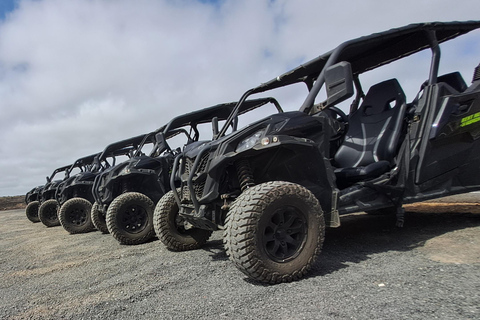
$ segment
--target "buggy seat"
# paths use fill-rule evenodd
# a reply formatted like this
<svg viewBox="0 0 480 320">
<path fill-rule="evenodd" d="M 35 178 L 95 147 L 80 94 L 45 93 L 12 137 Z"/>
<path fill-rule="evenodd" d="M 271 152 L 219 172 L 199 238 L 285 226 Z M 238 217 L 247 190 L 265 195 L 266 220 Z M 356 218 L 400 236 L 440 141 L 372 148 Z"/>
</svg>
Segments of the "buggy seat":
<svg viewBox="0 0 480 320">
<path fill-rule="evenodd" d="M 372 86 L 367 93 L 360 107 L 350 115 L 348 130 L 341 145 L 334 156 L 334 163 L 337 168 L 335 172 L 338 188 L 343 188 L 357 182 L 377 177 L 389 170 L 397 152 L 402 135 L 402 131 L 406 109 L 406 97 L 400 85 L 396 79 L 390 79 Z"/>
</svg>

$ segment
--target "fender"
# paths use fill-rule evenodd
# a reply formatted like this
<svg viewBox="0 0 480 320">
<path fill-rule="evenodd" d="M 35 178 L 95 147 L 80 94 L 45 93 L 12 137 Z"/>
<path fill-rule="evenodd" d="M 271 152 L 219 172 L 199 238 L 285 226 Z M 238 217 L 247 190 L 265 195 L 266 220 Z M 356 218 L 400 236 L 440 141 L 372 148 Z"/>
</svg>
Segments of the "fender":
<svg viewBox="0 0 480 320">
<path fill-rule="evenodd" d="M 313 140 L 283 135 L 267 135 L 262 141 L 250 149 L 238 153 L 234 151 L 214 156 L 209 165 L 203 196 L 198 199 L 199 203 L 209 203 L 220 197 L 225 190 L 219 190 L 219 184 L 215 181 L 222 181 L 222 176 L 232 172 L 238 159 L 248 159 L 251 165 L 255 184 L 277 180 L 287 181 L 299 184 L 307 188 L 317 197 L 324 212 L 327 223 L 336 219 L 332 218 L 332 212 L 336 211 L 336 188 L 334 170 L 329 161 L 321 151 L 322 147 Z M 335 222 L 333 226 L 337 226 Z"/>
</svg>

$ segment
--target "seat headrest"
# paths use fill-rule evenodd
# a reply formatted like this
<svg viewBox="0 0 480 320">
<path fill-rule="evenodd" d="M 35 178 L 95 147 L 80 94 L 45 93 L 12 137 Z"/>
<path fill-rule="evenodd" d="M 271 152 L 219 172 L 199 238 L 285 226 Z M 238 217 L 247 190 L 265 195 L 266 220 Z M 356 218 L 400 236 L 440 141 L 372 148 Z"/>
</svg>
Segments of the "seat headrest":
<svg viewBox="0 0 480 320">
<path fill-rule="evenodd" d="M 440 76 L 437 79 L 437 83 L 439 83 L 443 82 L 451 86 L 451 87 L 459 92 L 462 92 L 466 90 L 468 86 L 466 84 L 463 78 L 459 72 L 457 71 L 458 72 L 454 72 Z"/>
<path fill-rule="evenodd" d="M 396 79 L 390 79 L 377 84 L 372 86 L 367 93 L 359 109 L 362 110 L 363 114 L 368 116 L 370 115 L 379 114 L 385 111 L 396 107 L 404 103 L 405 103 L 406 99 L 405 95 L 400 85 Z M 391 103 L 395 101 L 395 105 L 392 108 Z"/>
</svg>

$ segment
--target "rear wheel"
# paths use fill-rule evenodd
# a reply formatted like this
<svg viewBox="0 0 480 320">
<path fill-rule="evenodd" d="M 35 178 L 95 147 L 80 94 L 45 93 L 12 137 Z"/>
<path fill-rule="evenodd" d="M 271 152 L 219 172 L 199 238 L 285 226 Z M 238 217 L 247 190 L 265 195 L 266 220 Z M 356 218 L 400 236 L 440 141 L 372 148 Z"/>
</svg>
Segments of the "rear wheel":
<svg viewBox="0 0 480 320">
<path fill-rule="evenodd" d="M 59 206 L 58 202 L 54 199 L 51 199 L 44 202 L 40 205 L 39 210 L 38 216 L 40 220 L 45 226 L 50 227 L 59 226 L 60 224 L 58 217 L 58 210 Z"/>
<path fill-rule="evenodd" d="M 38 216 L 39 207 L 40 205 L 39 201 L 31 201 L 27 206 L 25 212 L 26 210 L 26 215 L 29 220 L 34 223 L 40 222 L 40 220 Z"/>
<path fill-rule="evenodd" d="M 213 231 L 191 227 L 179 214 L 179 210 L 172 191 L 168 191 L 160 200 L 155 208 L 154 217 L 154 225 L 155 231 L 160 240 L 170 249 L 176 251 L 185 251 L 199 248 L 206 243 Z"/>
<path fill-rule="evenodd" d="M 113 237 L 123 244 L 127 244 L 131 245 L 144 243 L 153 238 L 155 234 L 153 226 L 153 218 L 154 204 L 150 198 L 143 194 L 134 192 L 129 192 L 120 195 L 111 203 L 107 211 L 106 218 L 106 222 L 108 230 Z"/>
<path fill-rule="evenodd" d="M 299 279 L 305 275 L 312 266 L 320 252 L 323 243 L 325 226 L 323 214 L 319 202 L 310 191 L 299 185 L 287 182 L 277 181 L 264 183 L 248 189 L 242 193 L 232 205 L 227 215 L 224 233 L 224 241 L 227 253 L 238 269 L 254 280 L 267 283 L 273 283 L 287 282 Z"/>
<path fill-rule="evenodd" d="M 105 234 L 109 233 L 106 222 L 106 214 L 105 212 L 100 210 L 97 202 L 95 202 L 92 207 L 91 212 L 91 216 L 92 222 L 96 229 L 100 231 Z"/>
<path fill-rule="evenodd" d="M 66 201 L 61 207 L 59 213 L 59 220 L 64 229 L 71 234 L 86 233 L 94 230 L 94 226 L 91 220 L 90 212 L 92 205 L 88 200 L 81 198 L 73 198 Z"/>
</svg>

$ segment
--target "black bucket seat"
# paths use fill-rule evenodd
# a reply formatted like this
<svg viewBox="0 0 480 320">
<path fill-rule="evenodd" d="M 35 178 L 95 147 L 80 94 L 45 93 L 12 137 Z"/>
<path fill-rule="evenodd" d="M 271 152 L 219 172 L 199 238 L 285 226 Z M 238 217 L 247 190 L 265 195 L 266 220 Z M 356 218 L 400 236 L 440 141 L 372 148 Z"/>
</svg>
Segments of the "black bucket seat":
<svg viewBox="0 0 480 320">
<path fill-rule="evenodd" d="M 372 86 L 367 93 L 361 105 L 349 118 L 348 129 L 343 142 L 334 156 L 334 163 L 337 168 L 335 172 L 338 187 L 343 188 L 358 182 L 377 177 L 390 169 L 402 139 L 404 120 L 407 107 L 405 95 L 400 85 L 396 79 L 390 79 Z"/>
</svg>

